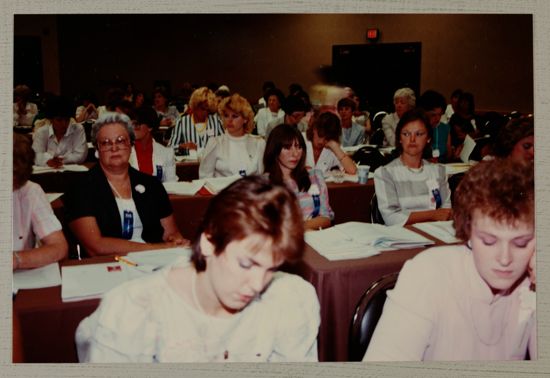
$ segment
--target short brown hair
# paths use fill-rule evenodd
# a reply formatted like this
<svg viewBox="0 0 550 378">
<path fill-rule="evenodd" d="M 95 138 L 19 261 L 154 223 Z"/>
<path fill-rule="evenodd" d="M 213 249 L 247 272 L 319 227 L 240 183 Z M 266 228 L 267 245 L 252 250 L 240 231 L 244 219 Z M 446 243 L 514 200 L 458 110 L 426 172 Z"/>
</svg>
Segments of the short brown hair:
<svg viewBox="0 0 550 378">
<path fill-rule="evenodd" d="M 284 186 L 272 184 L 266 176 L 247 176 L 235 182 L 216 195 L 210 202 L 193 243 L 191 260 L 198 272 L 206 270 L 206 260 L 200 249 L 200 240 L 203 233 L 214 246 L 214 255 L 220 255 L 230 242 L 242 240 L 251 235 L 258 234 L 263 236 L 271 241 L 273 256 L 283 257 L 285 261 L 291 262 L 299 260 L 302 256 L 305 244 L 304 239 L 304 230 L 301 211 L 294 194 Z"/>
<path fill-rule="evenodd" d="M 14 190 L 23 186 L 29 179 L 32 173 L 35 153 L 31 146 L 31 143 L 29 138 L 21 134 L 13 133 L 13 182 Z"/>
<path fill-rule="evenodd" d="M 513 224 L 517 221 L 524 221 L 528 223 L 534 223 L 534 165 L 530 162 L 506 158 L 480 162 L 469 170 L 461 181 L 455 193 L 453 208 L 453 219 L 457 237 L 463 240 L 469 240 L 471 231 L 471 221 L 474 210 L 479 210 L 482 214 L 486 215 L 499 222 Z"/>
<path fill-rule="evenodd" d="M 339 142 L 342 132 L 341 124 L 339 116 L 334 113 L 328 111 L 322 113 L 316 117 L 311 125 L 306 132 L 307 139 L 311 141 L 313 140 L 313 131 L 317 129 L 317 134 L 320 138 L 324 138 L 327 140 L 333 140 Z"/>
</svg>

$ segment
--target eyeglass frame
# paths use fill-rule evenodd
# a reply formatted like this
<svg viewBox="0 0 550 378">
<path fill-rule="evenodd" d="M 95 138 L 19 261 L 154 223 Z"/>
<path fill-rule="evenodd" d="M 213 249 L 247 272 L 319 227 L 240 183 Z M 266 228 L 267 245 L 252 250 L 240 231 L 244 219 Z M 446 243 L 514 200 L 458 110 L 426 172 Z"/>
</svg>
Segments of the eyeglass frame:
<svg viewBox="0 0 550 378">
<path fill-rule="evenodd" d="M 122 150 L 130 148 L 131 141 L 123 135 L 119 135 L 113 140 L 106 138 L 100 141 L 96 141 L 96 146 L 98 150 L 102 152 L 111 150 L 112 151 L 114 146 L 116 146 L 118 150 Z"/>
</svg>

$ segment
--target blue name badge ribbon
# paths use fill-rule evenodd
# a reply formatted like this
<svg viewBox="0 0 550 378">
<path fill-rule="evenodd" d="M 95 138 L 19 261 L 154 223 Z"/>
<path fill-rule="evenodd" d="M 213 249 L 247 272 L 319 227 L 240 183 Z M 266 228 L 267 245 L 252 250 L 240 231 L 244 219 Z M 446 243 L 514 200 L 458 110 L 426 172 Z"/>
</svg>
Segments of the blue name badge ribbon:
<svg viewBox="0 0 550 378">
<path fill-rule="evenodd" d="M 132 238 L 133 232 L 134 224 L 133 212 L 128 210 L 124 210 L 123 213 L 123 221 L 122 238 L 123 238 L 128 240 Z"/>
<path fill-rule="evenodd" d="M 156 177 L 161 181 L 162 181 L 163 175 L 163 169 L 161 165 L 156 165 Z"/>
<path fill-rule="evenodd" d="M 434 188 L 433 190 L 432 188 L 432 194 L 435 200 L 436 204 L 436 208 L 440 208 L 442 204 L 442 201 L 440 192 L 438 188 Z"/>
<path fill-rule="evenodd" d="M 318 216 L 320 211 L 320 196 L 316 194 L 314 195 L 312 195 L 313 203 L 314 207 L 311 217 L 314 218 Z"/>
</svg>

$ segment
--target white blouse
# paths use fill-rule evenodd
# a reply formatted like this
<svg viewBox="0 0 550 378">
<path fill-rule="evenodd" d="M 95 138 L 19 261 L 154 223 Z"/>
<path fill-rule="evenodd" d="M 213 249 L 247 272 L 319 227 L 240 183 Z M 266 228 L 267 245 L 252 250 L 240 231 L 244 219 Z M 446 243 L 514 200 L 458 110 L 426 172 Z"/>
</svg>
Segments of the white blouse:
<svg viewBox="0 0 550 378">
<path fill-rule="evenodd" d="M 243 170 L 245 175 L 262 174 L 264 169 L 263 164 L 263 156 L 265 148 L 265 142 L 262 137 L 246 134 L 241 137 L 234 137 L 228 134 L 224 134 L 219 136 L 209 139 L 203 153 L 199 168 L 199 178 L 220 177 L 226 177 L 240 174 Z"/>
<path fill-rule="evenodd" d="M 159 272 L 125 283 L 106 294 L 97 310 L 81 322 L 76 332 L 77 349 L 80 362 L 222 362 L 317 361 L 317 335 L 320 322 L 320 308 L 314 288 L 300 277 L 282 272 L 275 273 L 273 280 L 264 293 L 241 311 L 229 318 L 218 318 L 200 312 L 178 295 L 167 281 L 168 268 Z"/>
</svg>

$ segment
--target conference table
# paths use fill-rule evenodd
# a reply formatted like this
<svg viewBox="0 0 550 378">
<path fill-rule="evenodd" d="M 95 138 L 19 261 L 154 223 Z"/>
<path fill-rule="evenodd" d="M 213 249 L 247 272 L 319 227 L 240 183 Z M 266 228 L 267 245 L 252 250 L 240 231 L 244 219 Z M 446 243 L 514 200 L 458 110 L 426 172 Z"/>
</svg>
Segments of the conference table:
<svg viewBox="0 0 550 378">
<path fill-rule="evenodd" d="M 321 323 L 318 339 L 318 355 L 320 361 L 347 361 L 348 332 L 355 306 L 366 289 L 383 275 L 401 270 L 403 263 L 423 250 L 422 248 L 387 251 L 371 257 L 349 260 L 329 261 L 307 244 L 303 260 L 293 265 L 284 265 L 282 270 L 300 275 L 315 287 L 321 306 Z M 24 362 L 50 363 L 78 362 L 74 340 L 74 333 L 80 321 L 94 311 L 99 303 L 99 299 L 94 299 L 63 303 L 61 299 L 61 286 L 40 289 L 20 290 L 13 301 L 13 312 L 19 324 Z M 82 260 L 67 260 L 60 262 L 62 266 L 115 261 L 112 257 L 95 257 Z"/>
</svg>

